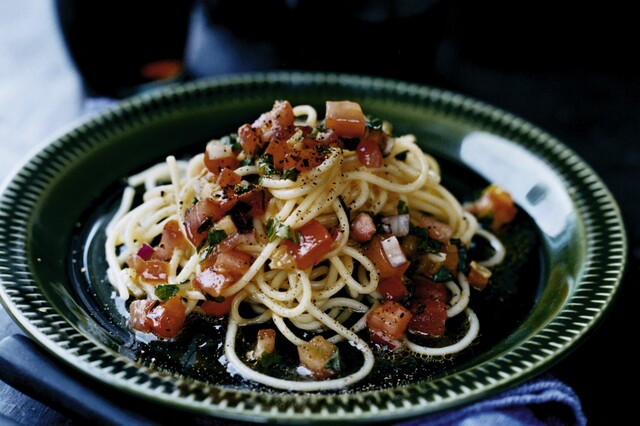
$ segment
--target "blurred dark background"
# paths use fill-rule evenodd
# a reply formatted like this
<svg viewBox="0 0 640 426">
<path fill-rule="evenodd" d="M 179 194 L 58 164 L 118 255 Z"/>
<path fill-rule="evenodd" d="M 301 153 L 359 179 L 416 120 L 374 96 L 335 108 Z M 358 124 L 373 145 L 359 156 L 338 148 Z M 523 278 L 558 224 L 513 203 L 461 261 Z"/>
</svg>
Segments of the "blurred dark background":
<svg viewBox="0 0 640 426">
<path fill-rule="evenodd" d="M 639 34 L 632 2 L 561 2 L 546 0 L 518 2 L 503 0 L 470 1 L 452 0 L 268 0 L 256 2 L 245 0 L 155 0 L 92 2 L 74 0 L 55 1 L 68 52 L 83 79 L 83 87 L 87 97 L 122 98 L 157 85 L 237 72 L 272 70 L 302 70 L 343 72 L 379 76 L 431 85 L 459 92 L 506 110 L 537 125 L 565 143 L 594 168 L 618 200 L 628 231 L 629 249 L 627 273 L 617 297 L 606 318 L 579 349 L 550 369 L 552 374 L 569 384 L 579 395 L 590 424 L 611 424 L 636 416 L 630 394 L 622 389 L 639 377 L 636 356 L 627 344 L 634 339 L 634 312 L 640 268 L 640 96 L 640 72 L 637 58 Z"/>
</svg>

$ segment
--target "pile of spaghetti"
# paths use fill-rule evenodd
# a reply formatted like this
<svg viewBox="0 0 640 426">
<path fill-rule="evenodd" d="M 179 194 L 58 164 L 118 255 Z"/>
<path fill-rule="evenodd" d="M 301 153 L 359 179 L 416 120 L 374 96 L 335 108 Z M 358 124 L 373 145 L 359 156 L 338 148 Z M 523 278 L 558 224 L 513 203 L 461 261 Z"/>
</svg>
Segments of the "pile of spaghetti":
<svg viewBox="0 0 640 426">
<path fill-rule="evenodd" d="M 440 182 L 439 164 L 418 147 L 412 135 L 393 137 L 390 124 L 364 115 L 359 104 L 348 101 L 327 101 L 325 119 L 320 121 L 314 108 L 304 105 L 293 107 L 286 101 L 276 101 L 272 109 L 233 134 L 207 143 L 205 151 L 184 162 L 170 155 L 165 162 L 129 178 L 120 207 L 107 228 L 106 256 L 109 264 L 108 277 L 120 297 L 129 300 L 129 326 L 136 331 L 166 339 L 176 338 L 189 315 L 197 314 L 228 318 L 224 350 L 229 369 L 255 382 L 286 390 L 307 391 L 341 388 L 361 380 L 373 369 L 376 350 L 405 350 L 431 356 L 457 353 L 472 343 L 479 331 L 479 321 L 468 305 L 473 288 L 480 290 L 491 280 L 491 267 L 502 261 L 505 249 L 491 231 L 512 220 L 516 211 L 508 194 L 491 185 L 476 202 L 464 207 Z M 263 358 L 278 352 L 276 335 L 298 347 L 301 380 L 289 380 L 268 375 L 254 367 Z M 362 353 L 362 364 L 356 372 L 341 373 L 338 343 L 347 340 Z M 244 355 L 235 352 L 239 326 L 259 325 L 253 349 Z M 470 242 L 477 236 L 486 239 L 495 251 L 491 257 L 477 262 L 467 258 Z M 447 333 L 447 320 L 460 315 L 465 328 L 452 342 Z M 477 217 L 489 217 L 487 231 L 479 226 Z M 424 336 L 433 342 L 443 337 L 444 344 L 424 345 Z"/>
</svg>

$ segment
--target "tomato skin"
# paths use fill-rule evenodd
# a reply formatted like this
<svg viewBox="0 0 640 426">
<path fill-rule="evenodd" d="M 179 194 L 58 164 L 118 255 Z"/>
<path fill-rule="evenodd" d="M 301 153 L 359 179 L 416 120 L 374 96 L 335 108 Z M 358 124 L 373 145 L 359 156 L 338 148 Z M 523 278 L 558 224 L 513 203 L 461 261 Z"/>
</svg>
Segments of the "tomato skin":
<svg viewBox="0 0 640 426">
<path fill-rule="evenodd" d="M 153 258 L 168 261 L 172 256 L 174 249 L 178 248 L 183 251 L 187 251 L 190 247 L 189 241 L 185 237 L 180 228 L 179 222 L 175 220 L 170 220 L 165 224 L 160 242 L 154 251 Z"/>
<path fill-rule="evenodd" d="M 449 225 L 434 218 L 430 216 L 423 216 L 420 221 L 418 225 L 419 227 L 427 229 L 428 234 L 430 238 L 441 242 L 447 244 L 450 240 L 453 234 L 453 229 Z"/>
<path fill-rule="evenodd" d="M 383 155 L 379 145 L 375 141 L 371 139 L 364 139 L 360 141 L 356 149 L 357 156 L 361 164 L 362 164 L 367 168 L 377 168 L 382 167 L 383 163 Z"/>
<path fill-rule="evenodd" d="M 224 297 L 224 301 L 219 302 L 211 300 L 204 301 L 201 306 L 204 313 L 209 316 L 222 317 L 230 312 L 233 301 L 235 295 Z"/>
<path fill-rule="evenodd" d="M 511 222 L 516 216 L 518 211 L 510 194 L 506 191 L 496 185 L 489 185 L 483 192 L 480 198 L 470 205 L 466 207 L 469 212 L 480 218 L 487 217 L 492 217 L 492 222 L 490 226 L 491 230 L 496 231 L 500 230 L 503 226 Z"/>
<path fill-rule="evenodd" d="M 186 318 L 186 309 L 179 296 L 173 296 L 170 299 L 163 303 L 159 304 L 150 311 L 147 316 L 152 320 L 152 332 L 157 336 L 163 338 L 173 338 L 179 333 L 183 326 Z"/>
<path fill-rule="evenodd" d="M 264 188 L 255 188 L 237 196 L 237 202 L 247 204 L 250 208 L 246 215 L 252 217 L 259 217 L 264 215 L 266 211 L 265 206 L 267 202 L 267 193 Z"/>
<path fill-rule="evenodd" d="M 233 278 L 222 273 L 216 271 L 214 267 L 211 267 L 206 269 L 196 276 L 193 281 L 194 286 L 204 292 L 213 297 L 219 297 L 224 289 L 233 283 Z"/>
<path fill-rule="evenodd" d="M 240 163 L 236 159 L 232 157 L 228 157 L 211 160 L 205 154 L 205 165 L 210 172 L 217 176 L 220 174 L 223 169 L 236 169 Z"/>
<path fill-rule="evenodd" d="M 332 250 L 334 242 L 328 230 L 321 223 L 314 219 L 302 226 L 298 231 L 300 234 L 300 242 L 296 244 L 289 240 L 282 240 L 287 246 L 288 251 L 294 258 L 298 269 L 306 269 L 311 267 L 318 263 L 320 259 Z"/>
<path fill-rule="evenodd" d="M 291 135 L 287 134 L 283 136 L 278 136 L 271 139 L 265 151 L 266 154 L 270 154 L 273 159 L 274 167 L 281 172 L 294 168 L 301 172 L 309 170 L 319 166 L 326 158 L 326 154 L 317 149 L 321 144 L 312 139 L 305 138 L 300 145 L 299 149 L 294 149 L 286 142 Z"/>
<path fill-rule="evenodd" d="M 211 198 L 208 198 L 198 201 L 186 210 L 184 224 L 189 241 L 197 248 L 207 237 L 208 227 L 202 227 L 208 219 L 212 223 L 221 219 L 236 203 L 238 199 L 225 199 L 221 201 L 215 200 Z"/>
<path fill-rule="evenodd" d="M 309 341 L 302 344 L 297 347 L 300 361 L 313 375 L 317 379 L 322 380 L 330 377 L 336 374 L 337 372 L 327 367 L 328 362 L 338 349 L 333 343 L 318 334 Z"/>
<path fill-rule="evenodd" d="M 269 141 L 274 135 L 293 125 L 295 120 L 295 116 L 291 104 L 287 101 L 276 101 L 271 111 L 261 114 L 259 118 L 255 120 L 251 127 L 255 129 L 261 140 L 263 142 Z"/>
<path fill-rule="evenodd" d="M 145 262 L 145 268 L 140 274 L 141 279 L 147 283 L 154 284 L 162 284 L 168 282 L 168 275 L 169 267 L 168 262 L 164 261 L 156 260 L 150 260 Z"/>
<path fill-rule="evenodd" d="M 437 283 L 422 277 L 414 277 L 414 292 L 410 308 L 411 311 L 414 315 L 408 326 L 408 330 L 432 337 L 442 337 L 446 330 L 445 326 L 447 318 L 447 304 L 450 299 L 450 295 L 446 287 L 443 283 Z"/>
<path fill-rule="evenodd" d="M 240 183 L 242 178 L 232 169 L 224 167 L 221 171 L 218 178 L 217 182 L 219 186 L 223 188 L 236 185 Z"/>
<path fill-rule="evenodd" d="M 444 336 L 446 330 L 445 325 L 447 317 L 447 307 L 445 303 L 436 299 L 425 299 L 420 302 L 420 313 L 416 313 L 412 318 L 408 326 L 409 330 L 433 337 L 440 337 Z"/>
<path fill-rule="evenodd" d="M 256 148 L 262 145 L 261 141 L 255 130 L 248 123 L 241 126 L 238 130 L 238 136 L 240 140 L 243 150 L 247 158 L 252 158 L 255 152 Z"/>
<path fill-rule="evenodd" d="M 229 249 L 219 253 L 215 261 L 214 268 L 216 272 L 235 277 L 240 277 L 245 274 L 253 263 L 254 259 L 250 254 L 234 249 Z"/>
<path fill-rule="evenodd" d="M 385 255 L 382 243 L 383 238 L 379 235 L 375 235 L 364 249 L 364 253 L 374 264 L 378 270 L 381 278 L 384 278 L 396 276 L 402 276 L 410 266 L 410 262 L 406 262 L 403 264 L 396 267 L 393 267 Z"/>
<path fill-rule="evenodd" d="M 154 323 L 147 316 L 149 312 L 155 305 L 157 301 L 144 299 L 140 299 L 132 301 L 129 307 L 129 311 L 130 315 L 128 321 L 129 327 L 139 331 L 147 333 L 151 331 Z"/>
<path fill-rule="evenodd" d="M 405 299 L 409 296 L 409 291 L 405 283 L 401 277 L 397 276 L 394 276 L 381 279 L 376 290 L 386 299 L 397 301 Z"/>
<path fill-rule="evenodd" d="M 359 104 L 351 101 L 326 101 L 325 127 L 329 129 L 333 129 L 339 136 L 346 138 L 361 138 L 365 132 L 365 117 Z"/>
<path fill-rule="evenodd" d="M 394 301 L 386 300 L 370 311 L 367 317 L 367 326 L 372 333 L 380 333 L 392 340 L 396 340 L 402 338 L 413 316 L 409 310 L 402 305 Z"/>
</svg>

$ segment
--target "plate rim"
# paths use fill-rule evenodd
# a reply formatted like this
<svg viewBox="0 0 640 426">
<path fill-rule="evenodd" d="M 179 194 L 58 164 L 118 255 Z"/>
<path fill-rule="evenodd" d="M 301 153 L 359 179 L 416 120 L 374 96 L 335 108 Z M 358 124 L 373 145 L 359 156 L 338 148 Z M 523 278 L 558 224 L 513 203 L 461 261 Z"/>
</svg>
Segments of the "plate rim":
<svg viewBox="0 0 640 426">
<path fill-rule="evenodd" d="M 375 412 L 376 421 L 395 420 L 433 413 L 473 402 L 519 384 L 549 368 L 576 347 L 604 316 L 620 285 L 626 264 L 627 241 L 622 216 L 616 201 L 602 180 L 578 155 L 561 142 L 531 123 L 501 109 L 461 94 L 427 85 L 377 77 L 349 74 L 277 71 L 208 78 L 178 85 L 127 99 L 97 115 L 74 124 L 66 131 L 48 142 L 5 179 L 0 190 L 0 300 L 14 320 L 44 348 L 76 369 L 100 381 L 147 400 L 200 414 L 231 419 L 249 421 L 272 419 L 279 415 L 278 420 L 292 423 L 314 421 L 371 421 L 360 418 L 367 412 L 362 409 L 368 398 L 383 398 L 388 393 L 388 407 Z M 200 391 L 200 384 L 173 378 L 138 364 L 93 341 L 68 324 L 55 335 L 39 315 L 50 320 L 65 323 L 64 317 L 46 300 L 26 300 L 25 293 L 31 291 L 38 295 L 38 284 L 29 273 L 26 234 L 21 236 L 20 244 L 8 244 L 6 222 L 10 213 L 20 223 L 28 224 L 30 211 L 37 199 L 28 199 L 31 204 L 15 206 L 16 190 L 48 153 L 61 148 L 75 131 L 80 133 L 141 112 L 150 104 L 161 104 L 183 96 L 214 96 L 216 90 L 224 91 L 226 87 L 270 86 L 274 84 L 308 84 L 343 89 L 374 90 L 379 92 L 412 97 L 415 102 L 424 102 L 435 107 L 439 105 L 448 113 L 461 120 L 473 117 L 493 129 L 500 128 L 534 141 L 574 173 L 584 175 L 581 183 L 593 191 L 594 202 L 603 210 L 597 214 L 585 211 L 586 200 L 572 197 L 576 210 L 581 212 L 586 234 L 590 228 L 613 232 L 614 253 L 609 255 L 616 269 L 604 277 L 609 286 L 605 288 L 604 298 L 588 307 L 595 313 L 571 336 L 561 333 L 573 317 L 556 316 L 528 341 L 506 354 L 481 366 L 491 379 L 482 383 L 476 376 L 477 388 L 470 388 L 467 381 L 460 382 L 460 375 L 399 388 L 365 391 L 354 394 L 302 394 L 305 402 L 287 411 L 271 411 L 281 395 L 251 390 L 218 390 L 219 403 L 212 405 L 211 395 L 199 401 L 185 397 L 176 403 L 176 393 Z M 604 275 L 593 259 L 605 249 L 599 240 L 587 242 L 582 280 Z M 112 357 L 121 375 L 116 378 L 95 365 L 103 355 Z M 225 399 L 233 394 L 259 396 L 257 403 L 251 407 L 237 399 L 234 407 Z M 87 358 L 78 357 L 77 350 L 62 347 L 63 340 L 82 341 Z M 540 341 L 555 336 L 561 340 L 549 354 Z M 320 408 L 316 411 L 304 410 L 306 404 L 330 405 L 337 404 L 336 412 Z M 581 307 L 572 295 L 558 313 Z M 407 406 L 397 396 L 410 398 L 408 388 L 421 394 Z M 444 384 L 455 390 L 447 397 L 434 388 Z M 523 351 L 533 352 L 532 344 L 540 346 L 534 363 Z M 513 372 L 504 374 L 498 369 L 497 360 L 510 366 Z M 154 388 L 138 385 L 139 373 L 148 378 L 145 383 L 155 383 Z M 20 263 L 18 274 L 8 268 L 9 261 Z M 566 180 L 573 180 L 556 170 L 555 165 L 552 169 Z M 21 283 L 21 291 L 17 289 L 15 283 Z M 585 282 L 578 283 L 584 289 Z"/>
</svg>

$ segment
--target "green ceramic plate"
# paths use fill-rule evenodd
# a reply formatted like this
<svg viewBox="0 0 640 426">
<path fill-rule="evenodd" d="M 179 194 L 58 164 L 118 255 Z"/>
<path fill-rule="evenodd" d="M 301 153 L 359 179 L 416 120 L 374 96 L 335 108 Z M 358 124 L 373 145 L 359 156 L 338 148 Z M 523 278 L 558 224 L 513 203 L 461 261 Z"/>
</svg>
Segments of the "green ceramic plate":
<svg viewBox="0 0 640 426">
<path fill-rule="evenodd" d="M 603 316 L 617 290 L 625 264 L 626 241 L 619 210 L 609 191 L 588 165 L 563 144 L 536 127 L 505 112 L 463 96 L 415 84 L 354 76 L 298 73 L 277 73 L 242 76 L 199 82 L 133 98 L 77 126 L 39 151 L 3 187 L 0 200 L 0 296 L 7 310 L 32 338 L 59 358 L 93 378 L 143 398 L 200 415 L 255 421 L 306 422 L 384 421 L 401 419 L 461 406 L 495 394 L 538 375 L 574 348 Z M 334 392 L 299 394 L 283 392 L 230 379 L 226 373 L 211 377 L 194 368 L 175 375 L 156 365 L 135 361 L 132 338 L 121 318 L 104 275 L 105 266 L 101 256 L 101 231 L 118 198 L 125 177 L 174 153 L 187 154 L 200 150 L 208 139 L 228 134 L 270 108 L 275 99 L 288 99 L 294 104 L 310 103 L 322 111 L 326 99 L 350 99 L 361 103 L 366 112 L 393 121 L 396 133 L 415 133 L 423 147 L 442 161 L 443 173 L 453 189 L 461 191 L 493 181 L 508 189 L 531 220 L 540 245 L 520 272 L 509 303 L 479 313 L 481 325 L 480 341 L 464 355 L 442 363 L 426 362 L 421 369 L 408 361 L 398 363 L 396 368 L 374 371 L 369 379 L 351 389 Z"/>
</svg>

